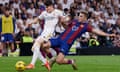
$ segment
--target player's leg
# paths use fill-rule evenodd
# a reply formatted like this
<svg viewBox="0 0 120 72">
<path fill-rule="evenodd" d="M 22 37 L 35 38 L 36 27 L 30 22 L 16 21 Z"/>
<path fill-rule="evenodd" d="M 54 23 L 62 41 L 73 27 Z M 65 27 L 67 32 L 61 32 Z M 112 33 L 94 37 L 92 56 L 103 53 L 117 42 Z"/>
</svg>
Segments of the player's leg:
<svg viewBox="0 0 120 72">
<path fill-rule="evenodd" d="M 42 53 L 44 53 L 44 50 L 43 50 L 39 51 L 38 55 L 39 53 L 38 57 L 43 63 L 43 64 L 50 72 L 51 69 L 49 63 L 49 61 L 45 58 L 47 57 L 44 57 Z"/>
<path fill-rule="evenodd" d="M 44 49 L 44 50 L 49 59 L 49 64 L 51 68 L 55 62 L 56 60 L 56 56 L 54 56 L 55 55 L 55 53 L 53 53 L 54 55 L 52 55 L 52 53 L 51 53 L 51 49 L 49 48 L 48 49 Z M 44 64 L 41 64 L 44 65 Z M 53 51 L 52 52 L 53 52 Z"/>
<path fill-rule="evenodd" d="M 3 50 L 2 49 L 2 54 L 3 56 L 7 56 L 8 52 L 7 54 L 7 48 L 6 44 L 7 40 L 7 35 L 6 34 L 2 34 L 1 37 L 1 42 Z"/>
<path fill-rule="evenodd" d="M 43 47 L 46 49 L 46 53 L 49 53 L 50 52 L 49 49 L 51 46 L 55 46 L 53 47 L 57 46 L 61 46 L 59 45 L 60 43 L 61 42 L 57 39 L 50 39 L 51 40 L 43 45 Z M 60 52 L 57 57 L 56 60 L 57 63 L 60 64 L 73 64 L 75 62 L 72 60 L 66 59 L 64 58 L 64 54 Z M 63 46 L 64 46 L 64 45 L 63 44 Z"/>
<path fill-rule="evenodd" d="M 68 51 L 69 46 L 66 44 L 62 43 L 60 39 L 49 39 L 51 40 L 43 44 L 43 47 L 46 51 L 48 54 L 50 52 L 49 49 L 52 45 L 52 47 L 57 47 L 61 46 L 62 47 L 66 47 L 67 45 L 67 49 Z M 65 58 L 63 53 L 67 52 L 65 51 L 67 50 L 62 49 L 59 51 L 61 51 L 58 55 L 56 59 L 56 62 L 59 64 L 71 64 L 76 71 L 77 68 L 74 60 L 67 59 Z"/>
<path fill-rule="evenodd" d="M 56 47 L 56 48 L 53 49 L 55 50 L 57 55 L 59 54 L 60 50 L 60 49 Z"/>
<path fill-rule="evenodd" d="M 11 51 L 12 52 L 16 51 L 15 50 L 14 43 L 14 38 L 12 34 L 8 34 L 8 41 L 10 45 Z"/>
<path fill-rule="evenodd" d="M 40 46 L 39 37 L 35 40 L 35 41 L 32 47 L 33 54 L 32 59 L 30 64 L 32 65 L 30 66 L 35 65 L 35 63 L 38 57 L 38 54 Z M 29 66 L 28 67 L 29 69 Z"/>
<path fill-rule="evenodd" d="M 42 38 L 41 40 L 39 36 L 35 41 L 35 42 L 32 47 L 33 55 L 31 63 L 32 64 L 34 65 L 39 55 L 40 55 L 41 55 L 40 51 L 39 52 L 41 44 L 42 40 Z M 40 53 L 40 54 L 39 54 L 39 53 Z"/>
<path fill-rule="evenodd" d="M 75 60 L 73 59 L 69 59 L 65 58 L 65 54 L 67 54 L 69 50 L 70 46 L 66 43 L 62 41 L 60 45 L 60 51 L 57 57 L 56 62 L 59 64 L 71 64 L 74 70 L 77 70 L 77 65 L 76 67 Z"/>
<path fill-rule="evenodd" d="M 71 59 L 69 59 L 65 58 L 64 54 L 61 52 L 60 52 L 57 57 L 56 59 L 56 63 L 61 64 L 59 65 L 64 64 L 71 64 L 74 70 L 77 70 L 77 67 L 75 63 L 75 60 Z"/>
<path fill-rule="evenodd" d="M 31 62 L 27 67 L 26 65 L 26 69 L 33 69 L 36 61 L 38 57 L 38 51 L 40 46 L 38 41 L 36 39 L 32 47 L 33 54 Z"/>
<path fill-rule="evenodd" d="M 51 48 L 50 47 L 50 51 L 51 52 L 47 53 L 48 58 L 51 59 L 52 57 L 56 57 L 57 55 L 57 51 L 55 49 Z"/>
<path fill-rule="evenodd" d="M 52 67 L 56 60 L 56 52 L 51 48 L 46 51 L 48 52 L 45 52 L 46 54 L 49 59 L 50 68 L 51 67 Z M 44 65 L 43 63 L 42 65 Z"/>
<path fill-rule="evenodd" d="M 38 57 L 44 64 L 45 64 L 48 70 L 50 70 L 49 64 L 46 58 L 43 57 L 41 52 L 40 51 L 40 47 L 43 41 L 44 43 L 44 40 L 40 37 L 38 37 L 33 45 L 32 49 L 33 51 L 33 55 L 31 63 L 27 66 L 26 67 L 27 69 L 31 69 L 34 68 L 35 63 Z"/>
<path fill-rule="evenodd" d="M 49 59 L 50 68 L 51 67 L 52 67 L 56 60 L 57 53 L 53 48 L 49 48 L 49 53 L 47 53 L 47 55 Z"/>
<path fill-rule="evenodd" d="M 57 63 L 60 64 L 71 64 L 73 62 L 71 60 L 65 59 L 65 58 L 64 54 L 60 52 L 57 57 L 56 60 Z"/>
<path fill-rule="evenodd" d="M 45 58 L 46 54 L 49 59 L 50 59 L 57 56 L 59 52 L 59 48 L 50 48 L 49 53 L 43 52 L 42 53 Z M 45 54 L 45 55 L 44 56 L 44 54 Z"/>
<path fill-rule="evenodd" d="M 54 63 L 55 63 L 56 59 L 56 52 L 52 49 L 50 49 L 51 45 L 51 42 L 49 41 L 45 42 L 42 46 L 44 47 L 42 47 L 45 51 L 47 55 L 50 59 L 49 62 L 51 68 Z M 56 41 L 52 40 L 51 39 L 52 43 L 54 43 L 54 45 L 57 45 L 57 39 Z"/>
<path fill-rule="evenodd" d="M 34 65 L 38 57 L 41 61 L 42 61 L 49 71 L 50 68 L 47 60 L 47 59 L 43 57 L 41 52 L 40 51 L 41 46 L 42 48 L 42 44 L 43 44 L 46 39 L 47 41 L 47 38 L 49 35 L 50 34 L 45 31 L 47 30 L 42 30 L 44 31 L 40 34 L 42 35 L 40 36 L 36 39 L 34 44 L 32 48 L 33 52 L 33 57 L 31 63 L 33 65 Z"/>
<path fill-rule="evenodd" d="M 14 44 L 13 42 L 10 43 L 11 51 L 12 52 L 14 52 L 15 51 Z"/>
<path fill-rule="evenodd" d="M 3 46 L 1 42 L 0 43 L 0 58 L 2 55 Z"/>
</svg>

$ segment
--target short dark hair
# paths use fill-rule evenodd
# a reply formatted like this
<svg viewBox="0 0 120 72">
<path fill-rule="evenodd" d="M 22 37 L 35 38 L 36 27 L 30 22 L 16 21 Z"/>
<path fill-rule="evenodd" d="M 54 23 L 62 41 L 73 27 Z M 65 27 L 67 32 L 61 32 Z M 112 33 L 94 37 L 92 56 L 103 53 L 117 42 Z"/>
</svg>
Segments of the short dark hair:
<svg viewBox="0 0 120 72">
<path fill-rule="evenodd" d="M 47 6 L 49 6 L 53 5 L 53 2 L 50 0 L 46 0 L 44 4 Z"/>
<path fill-rule="evenodd" d="M 10 11 L 10 8 L 9 7 L 5 7 L 4 10 L 6 11 Z"/>
<path fill-rule="evenodd" d="M 86 17 L 87 19 L 89 15 L 87 11 L 83 10 L 81 10 L 80 13 L 84 14 Z"/>
<path fill-rule="evenodd" d="M 10 11 L 10 8 L 6 7 L 3 9 L 4 14 L 6 11 Z"/>
</svg>

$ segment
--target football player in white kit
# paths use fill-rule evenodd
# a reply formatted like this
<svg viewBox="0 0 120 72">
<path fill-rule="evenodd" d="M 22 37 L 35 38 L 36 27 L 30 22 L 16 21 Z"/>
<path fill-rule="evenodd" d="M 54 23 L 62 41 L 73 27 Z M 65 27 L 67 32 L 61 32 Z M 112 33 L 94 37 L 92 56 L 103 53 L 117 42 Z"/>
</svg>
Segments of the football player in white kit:
<svg viewBox="0 0 120 72">
<path fill-rule="evenodd" d="M 61 18 L 65 17 L 63 16 L 63 12 L 59 10 L 54 8 L 53 5 L 53 3 L 49 0 L 45 2 L 46 8 L 46 10 L 41 13 L 40 16 L 39 16 L 33 20 L 34 21 L 30 23 L 33 24 L 39 21 L 39 18 L 41 20 L 45 20 L 44 29 L 40 36 L 38 36 L 34 43 L 32 47 L 33 53 L 33 55 L 31 63 L 27 66 L 26 65 L 26 69 L 33 69 L 35 65 L 35 63 L 38 57 L 42 62 L 43 62 L 46 68 L 50 71 L 51 67 L 50 69 L 49 63 L 47 59 L 43 57 L 40 51 L 41 44 L 46 41 L 52 37 L 56 26 L 56 23 L 57 25 L 59 21 L 63 19 Z"/>
</svg>

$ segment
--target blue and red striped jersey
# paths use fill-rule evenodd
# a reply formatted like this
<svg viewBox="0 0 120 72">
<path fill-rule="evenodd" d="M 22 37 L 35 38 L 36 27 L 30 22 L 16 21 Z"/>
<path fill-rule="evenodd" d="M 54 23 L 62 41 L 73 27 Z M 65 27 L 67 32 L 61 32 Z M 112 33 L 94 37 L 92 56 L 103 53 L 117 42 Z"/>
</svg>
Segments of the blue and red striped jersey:
<svg viewBox="0 0 120 72">
<path fill-rule="evenodd" d="M 93 31 L 92 30 L 92 28 L 88 23 L 88 22 L 83 23 L 79 22 L 77 21 L 79 20 L 74 20 L 70 23 L 72 24 L 69 24 L 68 28 L 60 35 L 60 39 L 69 44 L 73 44 L 74 41 L 78 38 L 84 33 L 88 31 L 89 32 Z"/>
</svg>

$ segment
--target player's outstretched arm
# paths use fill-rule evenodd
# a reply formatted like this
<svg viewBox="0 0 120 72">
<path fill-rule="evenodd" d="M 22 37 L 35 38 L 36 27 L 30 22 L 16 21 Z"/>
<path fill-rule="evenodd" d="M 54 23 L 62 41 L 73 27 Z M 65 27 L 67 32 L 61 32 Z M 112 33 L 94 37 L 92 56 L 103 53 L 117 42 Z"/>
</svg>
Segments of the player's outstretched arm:
<svg viewBox="0 0 120 72">
<path fill-rule="evenodd" d="M 39 18 L 38 17 L 34 18 L 34 20 L 29 24 L 36 24 L 39 20 Z"/>
<path fill-rule="evenodd" d="M 69 24 L 70 20 L 71 20 L 70 16 L 64 16 L 66 17 L 61 17 L 60 20 L 61 25 L 66 29 Z"/>
<path fill-rule="evenodd" d="M 92 32 L 98 35 L 111 37 L 115 37 L 117 35 L 113 34 L 109 34 L 102 31 L 103 30 L 95 29 L 93 27 Z"/>
</svg>

